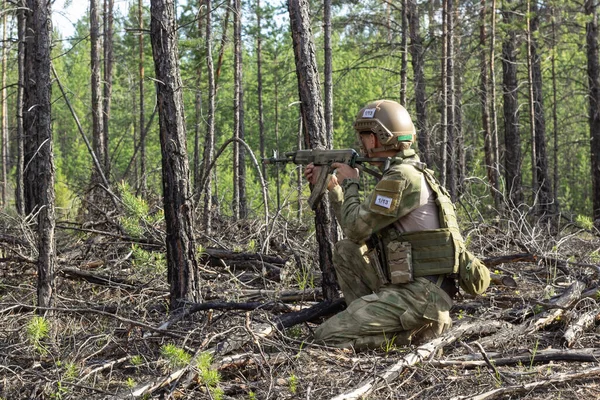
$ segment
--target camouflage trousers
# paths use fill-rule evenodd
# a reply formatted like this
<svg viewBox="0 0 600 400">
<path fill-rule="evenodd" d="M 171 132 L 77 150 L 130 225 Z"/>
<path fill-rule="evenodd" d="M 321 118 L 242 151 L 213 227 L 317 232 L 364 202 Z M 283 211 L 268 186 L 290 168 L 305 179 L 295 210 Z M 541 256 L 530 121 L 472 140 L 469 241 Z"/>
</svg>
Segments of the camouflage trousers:
<svg viewBox="0 0 600 400">
<path fill-rule="evenodd" d="M 324 322 L 315 330 L 315 340 L 336 347 L 354 347 L 355 349 L 380 348 L 392 345 L 407 345 L 413 342 L 422 342 L 438 336 L 450 327 L 452 322 L 448 313 L 453 303 L 447 293 L 426 278 L 419 277 L 407 284 L 390 284 L 382 285 L 366 254 L 367 249 L 366 245 L 359 245 L 349 240 L 342 240 L 336 244 L 333 260 L 338 280 L 349 308 Z"/>
</svg>

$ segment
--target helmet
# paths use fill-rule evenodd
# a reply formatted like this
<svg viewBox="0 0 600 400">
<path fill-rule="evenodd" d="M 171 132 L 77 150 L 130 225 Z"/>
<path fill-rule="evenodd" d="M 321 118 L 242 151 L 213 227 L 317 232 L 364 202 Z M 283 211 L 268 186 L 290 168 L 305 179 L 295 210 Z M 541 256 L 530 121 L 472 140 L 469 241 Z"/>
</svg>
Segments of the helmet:
<svg viewBox="0 0 600 400">
<path fill-rule="evenodd" d="M 379 100 L 368 104 L 359 111 L 353 126 L 360 144 L 360 133 L 374 133 L 377 137 L 381 146 L 383 146 L 371 151 L 384 151 L 399 148 L 401 142 L 412 142 L 416 133 L 415 128 L 410 116 L 405 108 L 397 102 L 389 100 Z"/>
</svg>

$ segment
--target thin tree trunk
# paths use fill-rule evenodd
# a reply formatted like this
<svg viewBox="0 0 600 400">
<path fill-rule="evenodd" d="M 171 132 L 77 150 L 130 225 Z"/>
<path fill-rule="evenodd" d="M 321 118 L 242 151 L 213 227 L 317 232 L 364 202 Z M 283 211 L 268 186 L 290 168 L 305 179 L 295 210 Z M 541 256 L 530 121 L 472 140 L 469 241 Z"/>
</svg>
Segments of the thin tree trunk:
<svg viewBox="0 0 600 400">
<path fill-rule="evenodd" d="M 234 138 L 244 140 L 243 109 L 243 87 L 242 64 L 241 27 L 241 0 L 234 0 L 234 94 L 234 103 L 233 107 L 234 111 Z M 245 198 L 245 173 L 244 150 L 238 140 L 233 143 L 233 213 L 234 220 L 246 217 Z"/>
<path fill-rule="evenodd" d="M 7 112 L 7 70 L 7 31 L 6 27 L 8 10 L 6 8 L 7 3 L 5 0 L 3 6 L 2 27 L 2 31 L 1 80 L 2 89 L 1 92 L 0 107 L 2 139 L 2 201 L 2 207 L 7 207 L 8 175 L 9 145 L 8 128 L 7 123 L 8 119 Z"/>
<path fill-rule="evenodd" d="M 496 26 L 496 0 L 492 0 L 491 15 L 491 28 L 490 59 L 489 63 L 491 83 L 491 124 L 491 147 L 493 154 L 492 163 L 494 178 L 493 182 L 495 190 L 494 191 L 494 201 L 498 210 L 500 210 L 502 206 L 500 186 L 500 155 L 498 135 L 497 108 L 496 82 L 495 67 Z"/>
<path fill-rule="evenodd" d="M 426 93 L 426 88 L 424 76 L 424 68 L 423 39 L 420 32 L 420 17 L 416 0 L 408 0 L 408 19 L 410 35 L 410 47 L 415 87 L 416 126 L 418 147 L 422 158 L 426 164 L 431 166 L 433 161 L 432 152 L 430 147 L 429 132 L 426 121 L 427 121 L 426 102 L 427 98 Z"/>
<path fill-rule="evenodd" d="M 325 79 L 324 92 L 324 104 L 327 148 L 332 148 L 333 144 L 333 78 L 332 65 L 333 59 L 331 43 L 331 0 L 324 0 L 324 14 L 323 18 L 324 32 L 324 75 Z"/>
<path fill-rule="evenodd" d="M 110 179 L 110 163 L 109 140 L 109 124 L 111 112 L 112 91 L 113 77 L 113 24 L 114 18 L 113 14 L 114 0 L 104 0 L 104 83 L 103 109 L 104 147 L 104 160 L 100 160 L 103 164 L 105 176 Z"/>
<path fill-rule="evenodd" d="M 503 44 L 502 56 L 503 74 L 503 88 L 505 131 L 505 172 L 506 190 L 509 201 L 513 207 L 518 206 L 523 202 L 522 180 L 521 173 L 521 143 L 519 131 L 519 108 L 517 96 L 518 92 L 516 48 L 516 34 L 514 30 L 514 13 L 512 0 L 505 0 L 502 12 L 508 29 L 507 35 Z"/>
<path fill-rule="evenodd" d="M 593 193 L 593 217 L 596 227 L 600 227 L 600 67 L 598 58 L 599 54 L 598 45 L 598 24 L 597 3 L 593 0 L 586 0 L 584 4 L 585 14 L 590 18 L 586 25 L 587 68 L 589 92 L 588 96 L 589 102 L 589 121 L 591 144 L 590 143 L 591 156 L 591 169 Z"/>
<path fill-rule="evenodd" d="M 486 8 L 486 4 L 487 0 L 481 0 L 480 23 L 480 36 L 481 62 L 480 66 L 481 74 L 480 95 L 482 110 L 482 122 L 484 142 L 484 154 L 485 164 L 491 195 L 496 200 L 496 195 L 495 190 L 496 186 L 494 168 L 494 158 L 492 140 L 492 131 L 490 121 L 489 79 L 488 71 L 487 40 L 486 18 L 487 13 Z"/>
<path fill-rule="evenodd" d="M 16 108 L 17 136 L 17 155 L 16 178 L 16 202 L 17 212 L 21 215 L 25 215 L 24 188 L 24 147 L 23 106 L 24 96 L 23 90 L 25 84 L 24 80 L 25 74 L 25 33 L 26 23 L 25 19 L 26 15 L 25 12 L 26 0 L 22 0 L 20 4 L 22 6 L 17 10 L 18 26 L 18 82 Z"/>
<path fill-rule="evenodd" d="M 202 50 L 198 48 L 198 59 L 196 71 L 196 77 L 195 108 L 194 144 L 193 161 L 194 202 L 198 205 L 202 191 L 200 186 L 203 178 L 201 173 L 200 162 L 200 135 L 202 123 L 202 93 L 201 89 L 203 76 L 202 60 L 204 55 Z M 198 36 L 200 39 L 203 35 L 203 18 L 198 18 L 197 25 Z M 199 0 L 198 6 L 198 10 L 202 10 L 203 1 Z M 207 14 L 210 10 L 206 10 Z"/>
<path fill-rule="evenodd" d="M 536 138 L 536 122 L 535 107 L 533 75 L 532 48 L 531 15 L 531 1 L 527 0 L 526 26 L 527 42 L 527 59 L 528 81 L 529 118 L 530 120 L 531 158 L 532 178 L 531 184 L 532 190 L 532 203 L 535 211 L 538 207 L 538 203 L 536 199 L 538 192 L 538 178 L 536 165 L 537 159 Z"/>
<path fill-rule="evenodd" d="M 172 310 L 182 307 L 185 300 L 196 302 L 201 299 L 198 265 L 195 255 L 195 241 L 193 229 L 192 210 L 189 176 L 189 170 L 186 146 L 186 135 L 182 89 L 183 87 L 180 75 L 175 12 L 173 0 L 151 0 L 151 40 L 157 85 L 157 97 L 159 112 L 159 126 L 162 157 L 163 197 L 166 226 L 166 246 L 168 277 L 170 285 L 170 305 Z"/>
<path fill-rule="evenodd" d="M 138 189 L 140 193 L 144 194 L 147 188 L 146 159 L 146 132 L 144 128 L 145 126 L 145 97 L 144 93 L 145 87 L 144 52 L 144 30 L 143 7 L 142 0 L 138 0 L 138 20 L 139 26 L 138 49 L 139 90 L 139 116 L 140 148 L 140 179 Z"/>
<path fill-rule="evenodd" d="M 453 0 L 445 0 L 447 9 L 446 16 L 447 31 L 446 44 L 447 48 L 445 61 L 447 65 L 446 69 L 447 89 L 447 147 L 447 162 L 446 166 L 447 174 L 447 186 L 451 197 L 453 201 L 457 199 L 457 158 L 456 153 L 457 139 L 455 109 L 456 105 L 455 90 L 454 61 L 454 21 Z"/>
<path fill-rule="evenodd" d="M 25 204 L 27 213 L 37 212 L 37 240 L 38 254 L 37 271 L 38 275 L 37 284 L 38 306 L 51 308 L 54 302 L 55 249 L 54 171 L 51 120 L 51 63 L 50 59 L 51 29 L 51 5 L 50 1 L 34 0 L 26 0 L 26 37 L 24 62 L 26 75 L 29 79 L 24 80 L 24 133 L 27 138 L 26 151 L 24 160 L 27 167 L 25 171 Z"/>
<path fill-rule="evenodd" d="M 305 142 L 308 148 L 326 148 L 327 144 L 323 105 L 316 59 L 316 54 L 311 32 L 308 4 L 308 0 L 288 0 L 288 6 L 296 67 L 303 123 L 305 131 Z M 332 216 L 326 195 L 317 207 L 315 218 L 316 233 L 319 249 L 319 263 L 323 274 L 322 285 L 325 298 L 330 299 L 339 297 L 332 259 L 333 253 L 333 243 L 338 240 L 332 234 Z"/>
<path fill-rule="evenodd" d="M 212 14 L 210 11 L 212 8 L 212 0 L 206 0 L 206 28 L 205 41 L 208 81 L 208 105 L 207 122 L 204 149 L 203 178 L 205 176 L 206 185 L 203 187 L 204 197 L 203 224 L 206 234 L 210 235 L 212 230 L 211 226 L 212 222 L 212 176 L 208 170 L 212 162 L 213 158 L 215 142 L 214 122 L 216 87 L 214 69 L 212 55 Z"/>
<path fill-rule="evenodd" d="M 557 50 L 556 25 L 555 8 L 552 6 L 552 44 L 553 44 L 551 56 L 552 72 L 552 96 L 553 100 L 552 109 L 553 131 L 553 137 L 554 141 L 553 146 L 553 196 L 555 204 L 554 211 L 559 211 L 559 206 L 558 202 L 559 196 L 559 191 L 558 193 L 559 183 L 558 154 L 559 150 L 558 137 L 558 126 L 557 103 L 557 90 L 556 57 Z"/>
<path fill-rule="evenodd" d="M 405 108 L 407 107 L 408 67 L 408 38 L 409 34 L 408 25 L 408 0 L 402 0 L 402 17 L 401 30 L 402 28 L 401 45 L 402 51 L 400 81 L 400 102 Z M 388 3 L 388 8 L 392 8 L 391 7 Z"/>
<path fill-rule="evenodd" d="M 441 152 L 440 180 L 442 185 L 448 189 L 448 168 L 449 158 L 448 151 L 450 147 L 448 143 L 448 107 L 449 103 L 448 78 L 448 64 L 447 60 L 448 56 L 448 23 L 447 25 L 448 3 L 450 0 L 443 0 L 442 23 L 442 53 L 441 68 L 442 94 L 443 102 L 441 112 L 441 127 L 442 131 Z"/>
<path fill-rule="evenodd" d="M 262 65 L 262 38 L 261 27 L 262 23 L 261 19 L 262 13 L 260 2 L 260 0 L 256 0 L 256 7 L 257 28 L 256 45 L 257 67 L 257 83 L 259 131 L 259 142 L 260 154 L 262 159 L 266 158 L 265 149 L 264 109 L 263 102 L 263 88 Z M 262 163 L 262 173 L 263 177 L 267 182 L 266 165 Z"/>
<path fill-rule="evenodd" d="M 227 0 L 225 17 L 223 21 L 222 28 L 222 34 L 221 38 L 216 71 L 215 76 L 215 92 L 218 91 L 218 86 L 219 80 L 221 73 L 221 69 L 223 64 L 223 60 L 227 38 L 227 29 L 229 24 L 229 20 L 231 8 L 231 0 Z"/>
<path fill-rule="evenodd" d="M 92 136 L 93 150 L 102 168 L 105 160 L 105 150 L 102 109 L 101 73 L 100 54 L 101 51 L 99 13 L 98 0 L 90 0 L 90 41 L 91 47 L 90 51 L 91 59 L 91 97 L 92 119 Z M 90 200 L 92 203 L 90 209 L 95 211 L 103 195 L 101 190 L 97 186 L 103 184 L 101 176 L 105 171 L 98 171 L 96 166 L 94 166 L 91 182 L 91 195 Z"/>
<path fill-rule="evenodd" d="M 548 215 L 552 210 L 554 200 L 552 194 L 552 190 L 548 172 L 548 161 L 546 141 L 546 130 L 545 111 L 543 101 L 543 83 L 541 62 L 541 58 L 538 52 L 538 41 L 536 37 L 539 30 L 539 12 L 537 2 L 533 1 L 531 4 L 531 42 L 532 82 L 535 126 L 534 137 L 536 153 L 535 166 L 536 183 L 538 190 L 538 199 L 540 215 Z"/>
</svg>

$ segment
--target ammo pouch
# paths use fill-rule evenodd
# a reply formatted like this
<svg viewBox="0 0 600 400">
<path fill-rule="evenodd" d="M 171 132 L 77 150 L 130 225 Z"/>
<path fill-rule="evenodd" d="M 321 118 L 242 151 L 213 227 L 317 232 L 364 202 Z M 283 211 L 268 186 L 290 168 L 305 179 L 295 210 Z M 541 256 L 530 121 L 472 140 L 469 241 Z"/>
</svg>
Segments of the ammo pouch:
<svg viewBox="0 0 600 400">
<path fill-rule="evenodd" d="M 413 277 L 419 277 L 433 275 L 452 275 L 458 278 L 460 287 L 468 294 L 475 295 L 484 293 L 490 282 L 489 270 L 481 261 L 470 252 L 465 249 L 461 239 L 457 240 L 448 228 L 438 229 L 398 234 L 396 239 L 389 242 L 385 247 L 390 271 L 390 275 L 393 279 L 393 260 L 400 257 L 394 255 L 394 249 L 401 248 L 405 249 L 408 245 L 410 255 L 407 257 L 410 261 Z M 407 283 L 407 281 L 391 283 Z M 402 273 L 397 276 L 403 277 Z"/>
</svg>

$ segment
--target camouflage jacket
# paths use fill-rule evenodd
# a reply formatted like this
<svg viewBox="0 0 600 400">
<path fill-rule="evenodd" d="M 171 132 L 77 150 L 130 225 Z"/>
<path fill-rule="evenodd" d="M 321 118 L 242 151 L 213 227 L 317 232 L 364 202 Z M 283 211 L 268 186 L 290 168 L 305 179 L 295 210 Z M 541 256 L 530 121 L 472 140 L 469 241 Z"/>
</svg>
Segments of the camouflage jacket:
<svg viewBox="0 0 600 400">
<path fill-rule="evenodd" d="M 328 193 L 338 221 L 347 238 L 357 243 L 363 242 L 373 234 L 381 231 L 420 206 L 420 200 L 422 180 L 422 172 L 418 171 L 413 165 L 403 162 L 404 158 L 414 161 L 420 161 L 414 150 L 410 149 L 398 153 L 398 157 L 392 160 L 389 168 L 383 171 L 383 177 L 377 184 L 373 191 L 362 200 L 359 193 L 359 184 L 357 180 L 348 179 Z"/>
</svg>

